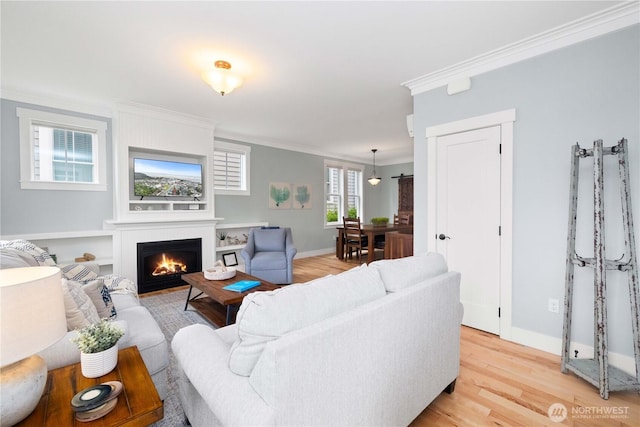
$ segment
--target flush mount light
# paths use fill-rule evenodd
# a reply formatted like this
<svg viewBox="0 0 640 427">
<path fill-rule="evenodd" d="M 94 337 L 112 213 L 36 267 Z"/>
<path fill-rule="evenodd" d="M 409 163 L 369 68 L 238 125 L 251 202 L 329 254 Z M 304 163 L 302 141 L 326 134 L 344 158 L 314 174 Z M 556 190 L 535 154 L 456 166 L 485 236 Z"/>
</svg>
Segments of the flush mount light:
<svg viewBox="0 0 640 427">
<path fill-rule="evenodd" d="M 369 183 L 373 186 L 375 186 L 379 184 L 381 180 L 381 178 L 376 175 L 375 164 L 375 154 L 377 151 L 377 149 L 372 149 L 373 157 L 373 172 L 371 176 L 368 180 Z"/>
<path fill-rule="evenodd" d="M 228 61 L 219 60 L 214 63 L 215 69 L 209 71 L 205 71 L 202 75 L 203 80 L 209 84 L 212 88 L 223 96 L 226 94 L 230 93 L 236 88 L 242 85 L 243 80 L 241 76 L 234 74 L 231 70 L 231 65 Z"/>
</svg>

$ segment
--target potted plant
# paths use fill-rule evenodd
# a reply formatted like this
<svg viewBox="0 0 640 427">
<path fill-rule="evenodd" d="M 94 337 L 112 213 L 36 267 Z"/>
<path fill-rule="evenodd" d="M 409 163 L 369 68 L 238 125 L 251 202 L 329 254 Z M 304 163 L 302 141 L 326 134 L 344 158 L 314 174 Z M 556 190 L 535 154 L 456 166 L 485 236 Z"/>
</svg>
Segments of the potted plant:
<svg viewBox="0 0 640 427">
<path fill-rule="evenodd" d="M 220 246 L 225 246 L 226 244 L 226 240 L 228 233 L 225 231 L 219 231 L 217 234 L 217 236 L 220 241 Z"/>
<path fill-rule="evenodd" d="M 118 340 L 124 335 L 124 331 L 107 319 L 103 319 L 98 322 L 84 327 L 77 330 L 77 336 L 71 340 L 77 345 L 81 352 L 81 368 L 83 376 L 90 378 L 96 378 L 106 374 L 113 370 L 117 364 L 118 346 Z"/>
<path fill-rule="evenodd" d="M 387 217 L 373 217 L 371 220 L 372 225 L 375 226 L 385 226 L 388 224 L 389 220 L 389 218 Z"/>
</svg>

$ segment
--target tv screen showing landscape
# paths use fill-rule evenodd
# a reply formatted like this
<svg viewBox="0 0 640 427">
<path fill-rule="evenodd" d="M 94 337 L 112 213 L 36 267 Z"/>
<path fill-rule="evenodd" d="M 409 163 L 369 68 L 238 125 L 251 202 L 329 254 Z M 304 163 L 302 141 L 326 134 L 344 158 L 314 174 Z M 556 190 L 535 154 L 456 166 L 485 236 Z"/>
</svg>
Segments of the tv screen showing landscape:
<svg viewBox="0 0 640 427">
<path fill-rule="evenodd" d="M 202 164 L 178 162 L 138 158 L 134 158 L 134 195 L 141 197 L 174 197 L 179 196 L 188 198 L 199 199 L 202 195 Z"/>
</svg>

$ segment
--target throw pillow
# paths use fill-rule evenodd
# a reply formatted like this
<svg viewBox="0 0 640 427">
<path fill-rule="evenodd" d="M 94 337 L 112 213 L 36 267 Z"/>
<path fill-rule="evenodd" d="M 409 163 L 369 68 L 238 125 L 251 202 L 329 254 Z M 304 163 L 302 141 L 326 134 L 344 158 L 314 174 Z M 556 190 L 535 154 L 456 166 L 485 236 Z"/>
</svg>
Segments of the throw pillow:
<svg viewBox="0 0 640 427">
<path fill-rule="evenodd" d="M 62 273 L 65 278 L 70 280 L 77 281 L 87 281 L 96 279 L 98 275 L 94 271 L 83 265 L 79 264 L 70 264 L 61 268 Z"/>
<path fill-rule="evenodd" d="M 229 362 L 230 370 L 238 375 L 249 376 L 268 342 L 275 340 L 287 333 L 326 319 L 366 303 L 385 296 L 386 292 L 378 271 L 365 265 L 334 276 L 330 275 L 304 284 L 291 285 L 272 291 L 251 293 L 244 298 L 236 318 L 238 338 L 231 348 Z"/>
<path fill-rule="evenodd" d="M 132 294 L 137 295 L 137 288 L 136 284 L 127 278 L 112 274 L 100 276 L 100 279 L 102 279 L 105 285 L 111 293 Z"/>
<path fill-rule="evenodd" d="M 115 319 L 117 314 L 115 307 L 108 289 L 105 285 L 103 280 L 99 279 L 96 279 L 83 284 L 79 283 L 82 287 L 82 288 L 89 297 L 95 306 L 99 317 L 104 318 Z"/>
<path fill-rule="evenodd" d="M 436 276 L 447 272 L 448 270 L 446 262 L 441 254 L 437 253 L 424 253 L 419 255 L 391 260 L 383 260 L 370 263 L 371 267 L 378 269 L 385 287 L 388 292 L 396 292 Z"/>
<path fill-rule="evenodd" d="M 20 267 L 37 266 L 39 265 L 37 261 L 32 256 L 27 253 L 15 248 L 8 247 L 0 248 L 0 269 L 18 268 Z"/>
<path fill-rule="evenodd" d="M 89 297 L 84 291 L 79 283 L 67 280 L 63 278 L 61 282 L 63 289 L 63 294 L 66 313 L 67 325 L 67 330 L 73 330 L 96 323 L 100 320 L 96 308 Z"/>
<path fill-rule="evenodd" d="M 36 263 L 35 265 L 46 266 L 56 266 L 56 263 L 46 251 L 40 248 L 31 242 L 26 240 L 18 239 L 19 240 L 4 241 L 0 241 L 0 248 L 13 248 L 18 250 L 31 257 Z"/>
</svg>

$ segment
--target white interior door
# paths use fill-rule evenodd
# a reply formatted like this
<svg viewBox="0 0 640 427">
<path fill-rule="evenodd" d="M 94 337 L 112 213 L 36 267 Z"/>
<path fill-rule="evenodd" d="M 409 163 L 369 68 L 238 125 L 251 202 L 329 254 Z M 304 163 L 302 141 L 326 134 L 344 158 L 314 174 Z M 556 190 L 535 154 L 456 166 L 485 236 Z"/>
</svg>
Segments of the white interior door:
<svg viewBox="0 0 640 427">
<path fill-rule="evenodd" d="M 499 309 L 500 305 L 500 165 L 500 126 L 458 133 L 437 138 L 437 210 L 436 217 L 437 251 L 445 255 L 450 270 L 461 272 L 461 301 L 464 306 L 463 324 L 475 328 L 496 334 L 500 333 Z"/>
</svg>

